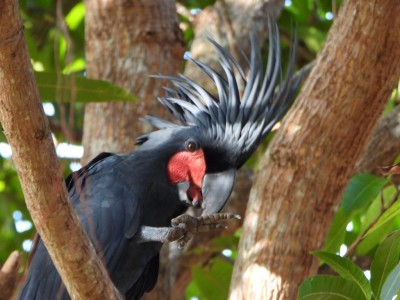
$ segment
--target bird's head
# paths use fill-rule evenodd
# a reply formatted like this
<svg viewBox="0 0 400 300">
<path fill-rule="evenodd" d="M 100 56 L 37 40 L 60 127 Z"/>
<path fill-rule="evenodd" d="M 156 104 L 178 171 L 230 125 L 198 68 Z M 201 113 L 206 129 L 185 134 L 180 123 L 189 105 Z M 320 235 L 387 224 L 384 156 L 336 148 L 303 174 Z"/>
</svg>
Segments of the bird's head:
<svg viewBox="0 0 400 300">
<path fill-rule="evenodd" d="M 269 24 L 269 51 L 267 67 L 264 69 L 260 52 L 254 34 L 251 37 L 251 53 L 248 76 L 229 53 L 214 41 L 209 39 L 219 55 L 219 62 L 225 74 L 219 73 L 199 61 L 191 59 L 212 81 L 217 89 L 215 96 L 185 76 L 159 76 L 170 80 L 176 89 L 166 88 L 167 96 L 158 99 L 161 103 L 176 118 L 176 123 L 148 115 L 145 119 L 160 130 L 151 133 L 138 138 L 137 143 L 146 147 L 147 141 L 151 140 L 161 144 L 165 147 L 176 147 L 168 159 L 167 171 L 170 182 L 178 185 L 181 197 L 195 205 L 203 207 L 203 215 L 209 215 L 220 211 L 230 196 L 235 180 L 236 170 L 242 166 L 291 103 L 299 82 L 292 80 L 295 46 L 292 49 L 286 80 L 282 81 L 281 62 L 281 53 L 278 28 L 276 24 Z M 244 86 L 243 95 L 239 91 L 238 79 L 242 81 Z"/>
</svg>

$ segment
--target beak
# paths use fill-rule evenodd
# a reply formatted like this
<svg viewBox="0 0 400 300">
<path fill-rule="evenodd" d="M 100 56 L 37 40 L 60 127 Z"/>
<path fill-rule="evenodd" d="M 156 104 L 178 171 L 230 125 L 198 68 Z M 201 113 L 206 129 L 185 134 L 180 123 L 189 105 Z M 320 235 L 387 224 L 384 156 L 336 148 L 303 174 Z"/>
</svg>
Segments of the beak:
<svg viewBox="0 0 400 300">
<path fill-rule="evenodd" d="M 202 191 L 203 197 L 203 202 L 202 206 L 203 210 L 202 216 L 214 214 L 219 212 L 223 208 L 231 194 L 235 180 L 236 174 L 236 169 L 230 169 L 220 173 L 208 173 L 204 176 L 203 181 Z"/>
</svg>

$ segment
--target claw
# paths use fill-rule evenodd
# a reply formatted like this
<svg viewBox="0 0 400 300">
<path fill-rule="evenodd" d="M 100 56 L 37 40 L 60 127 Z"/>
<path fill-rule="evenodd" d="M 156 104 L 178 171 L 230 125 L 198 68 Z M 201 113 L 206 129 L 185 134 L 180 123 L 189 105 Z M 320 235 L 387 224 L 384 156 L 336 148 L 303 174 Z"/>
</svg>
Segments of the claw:
<svg viewBox="0 0 400 300">
<path fill-rule="evenodd" d="M 174 238 L 178 241 L 178 246 L 180 249 L 184 248 L 187 243 L 196 233 L 201 232 L 207 232 L 214 229 L 226 229 L 227 226 L 218 222 L 224 220 L 228 220 L 235 219 L 239 220 L 242 218 L 238 215 L 229 213 L 216 213 L 216 214 L 197 217 L 193 217 L 189 215 L 182 215 L 175 218 L 171 220 L 171 225 L 175 228 L 179 227 L 183 228 L 184 232 L 182 236 L 178 239 Z"/>
<path fill-rule="evenodd" d="M 226 220 L 235 219 L 239 220 L 241 219 L 240 215 L 228 213 L 218 213 L 216 214 L 203 216 L 199 217 L 203 219 L 205 224 L 208 224 L 216 222 L 222 220 Z"/>
<path fill-rule="evenodd" d="M 182 238 L 177 241 L 178 243 L 178 248 L 180 249 L 184 249 L 184 248 L 191 238 L 192 237 L 187 236 L 189 235 L 184 235 Z"/>
<path fill-rule="evenodd" d="M 185 224 L 177 224 L 177 225 L 170 228 L 165 240 L 165 241 L 172 242 L 178 240 L 182 238 L 186 235 L 186 228 Z"/>
</svg>

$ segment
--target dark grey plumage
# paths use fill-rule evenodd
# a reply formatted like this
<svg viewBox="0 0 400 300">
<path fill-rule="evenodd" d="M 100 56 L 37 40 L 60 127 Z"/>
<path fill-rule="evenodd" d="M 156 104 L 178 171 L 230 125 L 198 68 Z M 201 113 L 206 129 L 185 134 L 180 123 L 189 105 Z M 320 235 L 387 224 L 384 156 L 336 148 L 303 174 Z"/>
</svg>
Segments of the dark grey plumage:
<svg viewBox="0 0 400 300">
<path fill-rule="evenodd" d="M 293 47 L 286 80 L 282 83 L 281 60 L 278 29 L 275 24 L 270 24 L 269 34 L 270 44 L 268 64 L 264 71 L 255 36 L 251 36 L 252 51 L 249 64 L 250 72 L 247 81 L 242 69 L 229 53 L 210 39 L 218 53 L 223 75 L 198 61 L 192 60 L 215 84 L 218 96 L 213 95 L 185 76 L 167 77 L 175 85 L 175 89 L 167 88 L 167 96 L 158 100 L 176 117 L 176 124 L 149 115 L 146 119 L 160 129 L 138 138 L 139 150 L 126 154 L 101 154 L 80 170 L 70 175 L 66 181 L 71 201 L 85 229 L 104 261 L 113 282 L 126 299 L 138 299 L 153 288 L 157 280 L 159 252 L 165 240 L 164 232 L 170 232 L 172 219 L 184 213 L 193 200 L 187 186 L 182 195 L 179 184 L 188 180 L 193 189 L 193 174 L 181 181 L 171 181 L 168 167 L 172 157 L 178 154 L 193 152 L 187 145 L 192 144 L 198 153 L 203 153 L 201 179 L 198 187 L 204 215 L 218 213 L 229 198 L 235 179 L 235 172 L 248 158 L 289 105 L 300 80 L 292 78 L 295 47 Z M 25 284 L 20 295 L 20 299 L 70 299 L 43 243 L 39 239 Z M 244 93 L 240 94 L 235 72 L 244 83 Z M 186 165 L 189 169 L 193 165 L 190 160 Z"/>
<path fill-rule="evenodd" d="M 174 76 L 159 76 L 169 79 L 176 89 L 166 88 L 167 96 L 159 98 L 160 103 L 169 110 L 176 120 L 175 124 L 153 116 L 147 116 L 146 120 L 160 129 L 182 126 L 197 127 L 205 139 L 217 143 L 221 149 L 229 158 L 232 165 L 239 167 L 248 159 L 260 142 L 270 131 L 293 100 L 294 93 L 299 83 L 299 79 L 293 80 L 293 69 L 297 42 L 293 42 L 286 78 L 282 84 L 281 53 L 278 27 L 275 23 L 269 25 L 269 53 L 266 71 L 263 67 L 262 59 L 254 32 L 250 37 L 251 47 L 251 55 L 249 65 L 250 72 L 247 80 L 243 70 L 229 52 L 212 40 L 208 39 L 218 53 L 220 65 L 224 72 L 224 76 L 201 62 L 194 59 L 189 59 L 195 64 L 213 81 L 217 91 L 217 98 L 212 94 L 184 75 Z M 235 76 L 236 71 L 245 86 L 242 96 L 239 92 L 239 85 Z"/>
</svg>

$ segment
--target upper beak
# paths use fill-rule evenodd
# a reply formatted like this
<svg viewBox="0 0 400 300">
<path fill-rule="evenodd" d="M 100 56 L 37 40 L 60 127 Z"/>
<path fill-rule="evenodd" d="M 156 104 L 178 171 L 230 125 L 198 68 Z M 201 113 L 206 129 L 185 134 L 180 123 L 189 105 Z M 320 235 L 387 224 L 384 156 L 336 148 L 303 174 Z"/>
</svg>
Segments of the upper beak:
<svg viewBox="0 0 400 300">
<path fill-rule="evenodd" d="M 203 200 L 202 209 L 203 207 L 203 216 L 214 214 L 219 212 L 224 206 L 228 199 L 231 194 L 235 180 L 236 174 L 236 169 L 233 168 L 223 172 L 217 173 L 208 173 L 204 176 L 202 188 Z"/>
</svg>

